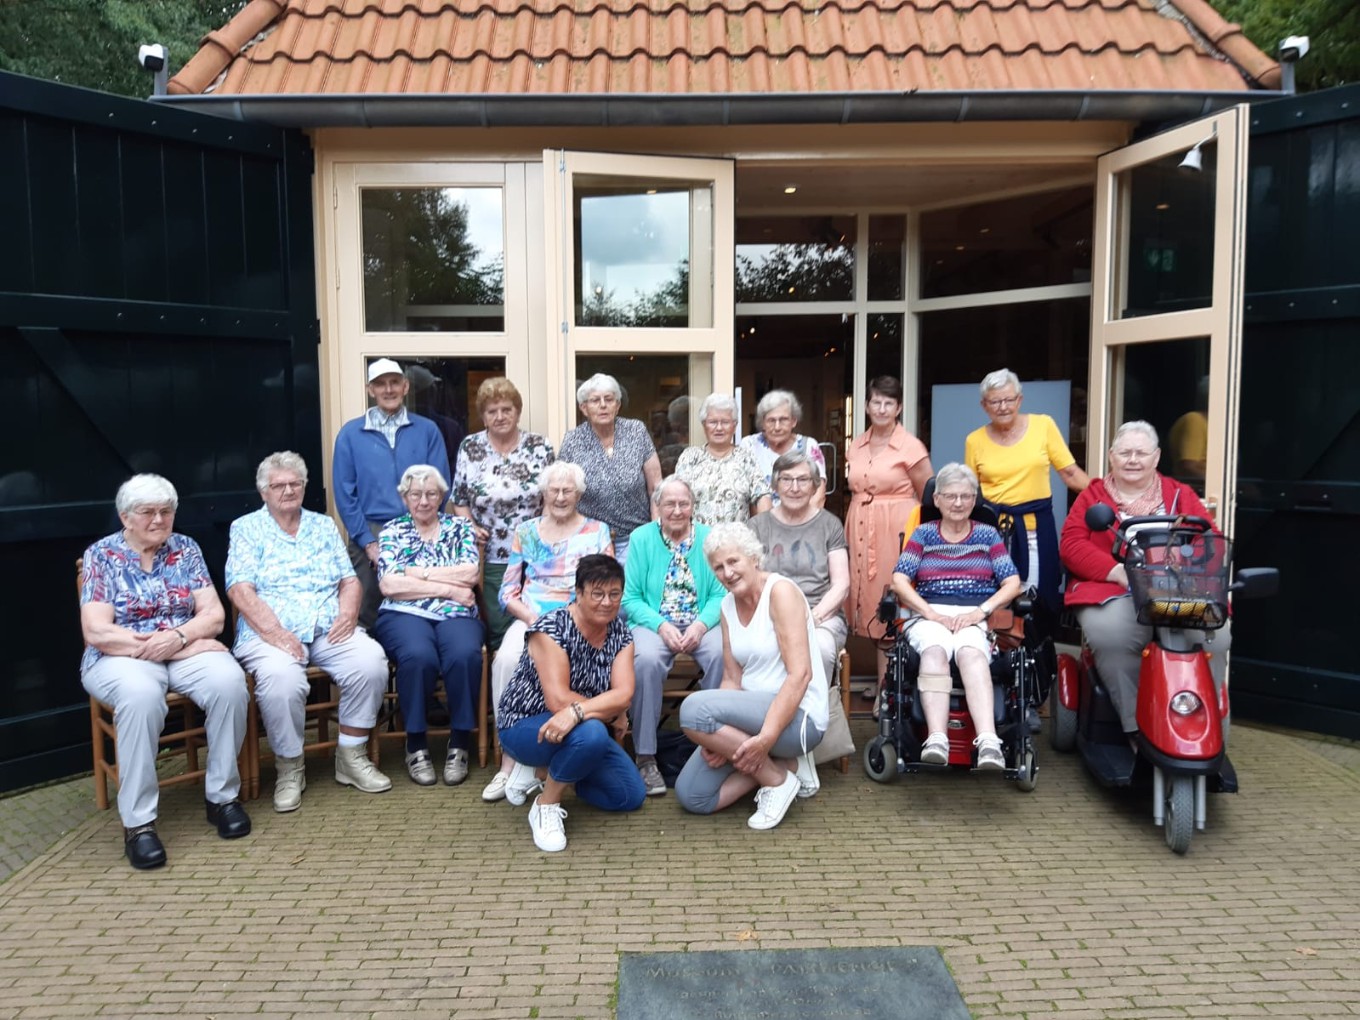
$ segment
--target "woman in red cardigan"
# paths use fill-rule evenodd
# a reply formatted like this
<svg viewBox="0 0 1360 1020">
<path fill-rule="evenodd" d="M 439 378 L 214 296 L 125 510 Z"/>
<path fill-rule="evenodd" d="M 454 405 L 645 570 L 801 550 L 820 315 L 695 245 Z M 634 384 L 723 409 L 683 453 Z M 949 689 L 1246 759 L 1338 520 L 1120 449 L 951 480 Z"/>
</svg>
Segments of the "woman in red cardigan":
<svg viewBox="0 0 1360 1020">
<path fill-rule="evenodd" d="M 1116 561 L 1111 552 L 1114 531 L 1093 532 L 1085 523 L 1086 510 L 1098 501 L 1112 508 L 1120 519 L 1140 515 L 1179 514 L 1211 518 L 1195 492 L 1188 486 L 1156 472 L 1160 456 L 1157 432 L 1147 421 L 1129 421 L 1117 429 L 1109 453 L 1109 474 L 1096 480 L 1078 497 L 1064 524 L 1060 540 L 1060 556 L 1069 576 L 1064 603 L 1074 610 L 1126 734 L 1137 732 L 1136 707 L 1141 652 L 1152 636 L 1152 627 L 1137 623 L 1124 565 Z M 1216 688 L 1222 686 L 1225 655 L 1231 644 L 1231 623 L 1218 630 L 1205 632 L 1204 639 Z"/>
</svg>

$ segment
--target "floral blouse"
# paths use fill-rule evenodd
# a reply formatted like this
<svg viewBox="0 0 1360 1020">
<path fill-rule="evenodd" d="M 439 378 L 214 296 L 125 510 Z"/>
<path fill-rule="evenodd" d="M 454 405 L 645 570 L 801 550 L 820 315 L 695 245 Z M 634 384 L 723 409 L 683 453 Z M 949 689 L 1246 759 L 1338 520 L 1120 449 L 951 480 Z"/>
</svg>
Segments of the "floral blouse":
<svg viewBox="0 0 1360 1020">
<path fill-rule="evenodd" d="M 518 446 L 503 456 L 491 445 L 486 431 L 466 436 L 458 448 L 452 494 L 453 506 L 468 508 L 474 521 L 489 532 L 486 548 L 486 562 L 500 564 L 508 562 L 513 533 L 520 524 L 542 514 L 542 496 L 539 486 L 540 472 L 556 460 L 552 444 L 539 434 L 521 430 Z"/>
<path fill-rule="evenodd" d="M 764 479 L 767 491 L 771 492 L 774 505 L 780 502 L 778 495 L 773 490 L 772 478 L 773 466 L 780 455 L 770 448 L 762 431 L 742 438 L 741 445 L 750 452 Z M 797 433 L 787 453 L 796 450 L 805 454 L 822 482 L 827 481 L 827 469 L 824 455 L 817 440 Z"/>
<path fill-rule="evenodd" d="M 660 604 L 658 611 L 666 621 L 683 630 L 689 627 L 698 617 L 699 609 L 696 581 L 687 558 L 694 544 L 695 533 L 692 529 L 687 539 L 673 543 L 662 530 L 662 541 L 672 554 L 665 576 Z"/>
<path fill-rule="evenodd" d="M 613 554 L 611 529 L 601 521 L 587 519 L 577 533 L 557 542 L 548 542 L 542 538 L 540 530 L 541 517 L 519 525 L 514 534 L 510 558 L 506 568 L 499 595 L 500 605 L 505 608 L 512 599 L 523 601 L 540 615 L 570 603 L 574 599 L 576 569 L 581 557 L 592 554 Z"/>
<path fill-rule="evenodd" d="M 695 498 L 694 518 L 697 522 L 709 525 L 726 522 L 744 522 L 750 517 L 750 505 L 765 496 L 772 495 L 769 483 L 746 447 L 738 446 L 724 458 L 714 458 L 705 447 L 689 447 L 679 456 L 674 474 L 689 483 Z"/>
<path fill-rule="evenodd" d="M 466 518 L 444 512 L 439 515 L 439 532 L 433 542 L 423 541 L 412 516 L 408 513 L 386 524 L 379 537 L 378 575 L 380 579 L 391 572 L 419 574 L 420 568 L 475 565 L 480 561 L 473 523 Z M 384 597 L 379 610 L 403 612 L 433 620 L 458 617 L 478 617 L 476 605 L 465 606 L 451 599 L 431 597 L 419 599 L 399 600 Z"/>
</svg>

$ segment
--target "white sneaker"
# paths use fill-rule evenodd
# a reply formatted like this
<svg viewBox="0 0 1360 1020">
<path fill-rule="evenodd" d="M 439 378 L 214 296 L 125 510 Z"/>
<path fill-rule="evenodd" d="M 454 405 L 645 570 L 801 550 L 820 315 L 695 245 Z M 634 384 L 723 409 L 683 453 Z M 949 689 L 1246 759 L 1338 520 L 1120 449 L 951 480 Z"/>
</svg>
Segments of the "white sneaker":
<svg viewBox="0 0 1360 1020">
<path fill-rule="evenodd" d="M 295 758 L 276 757 L 275 762 L 277 775 L 273 801 L 275 810 L 282 813 L 294 811 L 300 807 L 302 794 L 306 787 L 305 763 L 302 755 Z"/>
<path fill-rule="evenodd" d="M 505 799 L 507 782 L 509 778 L 508 774 L 502 771 L 497 771 L 490 782 L 485 786 L 481 794 L 481 799 L 486 802 L 494 802 Z"/>
<path fill-rule="evenodd" d="M 538 779 L 533 768 L 522 763 L 516 762 L 505 784 L 504 793 L 505 799 L 512 805 L 519 806 L 525 803 L 529 795 L 537 792 L 542 789 L 542 781 Z"/>
<path fill-rule="evenodd" d="M 799 784 L 797 799 L 807 799 L 812 797 L 820 790 L 820 781 L 812 752 L 808 751 L 798 757 L 796 774 Z"/>
<path fill-rule="evenodd" d="M 1006 767 L 1001 742 L 998 736 L 989 734 L 977 737 L 973 742 L 977 750 L 977 768 L 981 770 L 1002 770 Z"/>
<path fill-rule="evenodd" d="M 796 773 L 790 771 L 783 782 L 777 786 L 760 788 L 756 794 L 757 810 L 748 820 L 748 826 L 757 830 L 765 830 L 773 828 L 781 822 L 790 806 L 797 796 L 800 786 Z"/>
<path fill-rule="evenodd" d="M 377 769 L 367 756 L 367 749 L 363 744 L 353 746 L 337 746 L 335 753 L 335 778 L 337 783 L 354 787 L 365 793 L 378 793 L 390 790 L 392 781 Z"/>
<path fill-rule="evenodd" d="M 529 823 L 535 844 L 543 852 L 557 852 L 565 849 L 567 844 L 563 822 L 568 812 L 558 804 L 544 804 L 536 797 L 528 816 Z"/>
<path fill-rule="evenodd" d="M 945 733 L 938 731 L 930 733 L 922 747 L 920 757 L 921 763 L 936 765 L 943 765 L 948 763 L 949 749 L 949 742 Z"/>
<path fill-rule="evenodd" d="M 461 784 L 467 779 L 469 772 L 469 755 L 467 749 L 450 749 L 447 756 L 443 772 L 443 782 L 447 785 L 452 786 Z"/>
</svg>

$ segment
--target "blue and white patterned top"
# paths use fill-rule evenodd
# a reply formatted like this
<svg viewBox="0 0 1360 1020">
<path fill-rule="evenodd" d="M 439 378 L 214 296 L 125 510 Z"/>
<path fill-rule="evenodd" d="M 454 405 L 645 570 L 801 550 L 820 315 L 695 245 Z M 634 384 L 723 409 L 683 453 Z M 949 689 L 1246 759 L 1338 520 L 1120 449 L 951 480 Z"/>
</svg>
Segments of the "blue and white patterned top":
<svg viewBox="0 0 1360 1020">
<path fill-rule="evenodd" d="M 567 606 L 545 614 L 529 627 L 527 634 L 544 633 L 566 651 L 570 667 L 569 688 L 587 700 L 610 690 L 613 663 L 620 652 L 633 642 L 631 630 L 617 616 L 609 625 L 602 647 L 594 647 L 577 627 Z M 496 713 L 499 728 L 503 730 L 522 720 L 547 711 L 541 683 L 529 649 L 528 635 L 514 673 L 505 686 Z"/>
<path fill-rule="evenodd" d="M 281 625 L 306 645 L 331 629 L 339 613 L 339 582 L 355 574 L 339 532 L 331 517 L 303 509 L 297 535 L 292 537 L 277 524 L 265 506 L 232 522 L 225 578 L 227 590 L 239 583 L 250 584 L 276 615 Z M 243 617 L 238 622 L 235 650 L 258 636 Z"/>
<path fill-rule="evenodd" d="M 193 592 L 213 585 L 200 549 L 194 539 L 174 532 L 155 554 L 150 571 L 142 569 L 139 553 L 126 542 L 123 532 L 119 531 L 96 542 L 84 551 L 80 604 L 101 603 L 113 606 L 115 624 L 141 634 L 178 628 L 188 623 L 194 615 Z M 104 654 L 96 649 L 86 645 L 80 668 L 83 676 Z"/>
<path fill-rule="evenodd" d="M 439 532 L 433 542 L 425 542 L 409 513 L 388 523 L 379 536 L 380 553 L 378 567 L 379 580 L 393 570 L 418 576 L 421 568 L 475 565 L 479 564 L 479 555 L 473 523 L 470 519 L 446 513 L 439 514 Z M 433 597 L 417 599 L 398 600 L 388 597 L 381 602 L 380 611 L 404 612 L 431 620 L 461 617 L 477 618 L 477 605 L 465 606 L 451 599 Z"/>
</svg>

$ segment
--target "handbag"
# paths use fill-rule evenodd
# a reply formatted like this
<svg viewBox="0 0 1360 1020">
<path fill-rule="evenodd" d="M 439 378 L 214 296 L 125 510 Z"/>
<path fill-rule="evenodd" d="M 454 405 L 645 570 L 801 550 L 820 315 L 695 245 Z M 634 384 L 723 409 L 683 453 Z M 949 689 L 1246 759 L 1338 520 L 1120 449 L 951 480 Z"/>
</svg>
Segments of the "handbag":
<svg viewBox="0 0 1360 1020">
<path fill-rule="evenodd" d="M 1022 646 L 1024 638 L 1024 620 L 1016 615 L 1008 606 L 993 610 L 987 620 L 987 626 L 998 648 L 1004 650 L 1010 650 Z"/>
<path fill-rule="evenodd" d="M 839 685 L 832 685 L 829 690 L 828 707 L 828 725 L 821 741 L 813 751 L 813 761 L 820 765 L 855 753 L 855 747 L 844 711 Z"/>
</svg>

